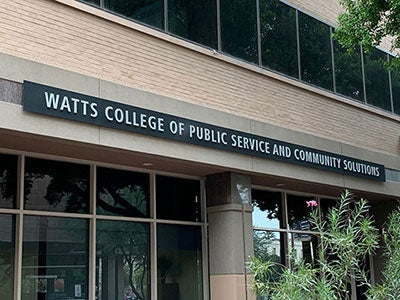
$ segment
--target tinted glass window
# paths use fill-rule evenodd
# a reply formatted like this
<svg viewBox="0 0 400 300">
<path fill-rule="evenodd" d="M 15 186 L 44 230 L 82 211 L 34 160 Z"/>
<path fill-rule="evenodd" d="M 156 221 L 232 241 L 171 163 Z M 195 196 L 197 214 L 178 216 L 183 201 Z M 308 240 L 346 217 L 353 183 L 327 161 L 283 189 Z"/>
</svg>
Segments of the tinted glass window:
<svg viewBox="0 0 400 300">
<path fill-rule="evenodd" d="M 159 224 L 157 227 L 157 245 L 158 249 L 157 264 L 158 300 L 168 299 L 184 299 L 199 300 L 203 299 L 202 274 L 201 234 L 200 227 Z"/>
<path fill-rule="evenodd" d="M 89 182 L 90 171 L 89 166 L 70 163 L 31 158 L 26 158 L 25 163 L 25 193 L 24 197 L 25 203 L 25 209 L 53 211 L 75 213 L 87 213 L 89 208 L 90 180 Z"/>
<path fill-rule="evenodd" d="M 14 217 L 10 215 L 6 215 L 0 214 L 0 299 L 5 300 L 13 300 L 14 268 L 15 241 L 14 226 Z"/>
<path fill-rule="evenodd" d="M 293 77 L 298 77 L 298 60 L 297 49 L 296 26 L 296 13 L 294 9 L 277 0 L 272 1 L 268 0 L 260 0 L 260 16 L 261 38 L 261 43 L 262 65 Z"/>
<path fill-rule="evenodd" d="M 24 216 L 23 243 L 22 274 L 22 300 L 38 300 L 69 299 L 88 299 L 88 224 L 87 220 L 66 218 L 48 217 Z"/>
<path fill-rule="evenodd" d="M 299 196 L 295 195 L 287 195 L 288 224 L 290 229 L 297 230 L 312 230 L 310 222 L 309 223 L 311 210 L 315 208 L 310 206 L 307 202 L 313 200 L 308 197 Z"/>
<path fill-rule="evenodd" d="M 299 12 L 299 27 L 301 70 L 301 79 L 306 82 L 319 86 L 326 89 L 333 90 L 332 60 L 330 36 L 330 27 L 327 25 L 311 17 Z"/>
<path fill-rule="evenodd" d="M 99 6 L 100 6 L 100 0 L 81 0 L 81 1 L 92 4 Z"/>
<path fill-rule="evenodd" d="M 283 228 L 282 211 L 282 204 L 281 193 L 277 192 L 273 192 L 256 190 L 252 190 L 253 214 L 253 227 L 273 228 L 277 229 L 279 228 Z"/>
<path fill-rule="evenodd" d="M 285 254 L 284 239 L 285 233 L 281 232 L 254 230 L 253 232 L 254 252 L 254 256 L 259 258 L 265 261 L 269 260 L 283 265 L 285 264 Z M 277 272 L 277 279 L 280 272 Z"/>
<path fill-rule="evenodd" d="M 367 103 L 368 103 L 386 110 L 391 110 L 390 92 L 389 85 L 389 76 L 388 69 L 384 65 L 387 60 L 387 54 L 375 48 L 371 48 L 370 52 L 364 55 L 365 75 L 366 93 Z"/>
<path fill-rule="evenodd" d="M 396 68 L 392 69 L 390 73 L 391 73 L 392 92 L 393 94 L 393 103 L 394 113 L 399 114 L 400 116 L 400 68 Z"/>
<path fill-rule="evenodd" d="M 108 221 L 102 220 L 96 223 L 97 237 L 96 254 L 97 252 L 96 264 L 97 298 L 98 300 L 115 299 L 127 300 L 140 299 L 145 300 L 150 298 L 150 252 L 149 225 L 144 223 L 140 223 L 117 221 Z"/>
<path fill-rule="evenodd" d="M 339 45 L 338 42 L 334 41 L 334 50 L 335 72 L 336 89 L 337 93 L 362 101 L 364 101 L 363 82 L 362 70 L 361 57 L 360 47 L 358 46 L 353 49 L 349 51 Z"/>
<path fill-rule="evenodd" d="M 17 175 L 18 157 L 13 155 L 0 154 L 0 208 L 16 208 L 17 188 Z"/>
<path fill-rule="evenodd" d="M 234 56 L 254 63 L 258 63 L 257 48 L 257 34 L 256 1 L 242 0 L 220 0 L 220 10 L 222 51 L 230 54 Z"/>
<path fill-rule="evenodd" d="M 119 14 L 143 23 L 159 28 L 163 28 L 163 1 L 159 0 L 104 0 L 104 5 L 105 9 L 112 11 Z"/>
<path fill-rule="evenodd" d="M 187 39 L 212 48 L 217 48 L 217 31 L 216 22 L 217 18 L 216 7 L 216 0 L 168 0 L 168 29 L 170 32 Z"/>
<path fill-rule="evenodd" d="M 200 182 L 197 180 L 193 180 L 161 176 L 156 176 L 156 204 L 157 218 L 166 219 L 188 221 L 201 221 L 200 198 Z"/>
<path fill-rule="evenodd" d="M 116 215 L 134 217 L 149 217 L 149 198 L 150 180 L 148 174 L 128 171 L 98 167 L 97 170 L 97 214 Z"/>
</svg>

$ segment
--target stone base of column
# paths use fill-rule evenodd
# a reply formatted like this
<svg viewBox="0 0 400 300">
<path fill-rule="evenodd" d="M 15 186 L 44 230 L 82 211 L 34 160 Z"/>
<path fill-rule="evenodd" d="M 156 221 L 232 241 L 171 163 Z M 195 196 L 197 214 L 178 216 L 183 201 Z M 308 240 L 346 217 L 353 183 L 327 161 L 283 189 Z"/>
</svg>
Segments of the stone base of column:
<svg viewBox="0 0 400 300">
<path fill-rule="evenodd" d="M 210 300 L 242 300 L 246 299 L 251 300 L 255 300 L 256 298 L 254 294 L 251 291 L 248 284 L 251 280 L 251 276 L 248 276 L 247 287 L 246 287 L 245 275 L 239 275 L 230 274 L 228 275 L 210 275 L 210 293 L 211 297 Z M 246 289 L 247 288 L 247 299 L 246 296 Z"/>
</svg>

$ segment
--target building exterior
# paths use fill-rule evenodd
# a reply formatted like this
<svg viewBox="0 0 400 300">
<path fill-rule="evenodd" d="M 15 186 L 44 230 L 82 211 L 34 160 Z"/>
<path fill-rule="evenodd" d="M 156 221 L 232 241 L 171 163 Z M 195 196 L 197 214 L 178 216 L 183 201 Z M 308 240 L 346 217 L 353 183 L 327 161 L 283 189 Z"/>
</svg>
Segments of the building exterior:
<svg viewBox="0 0 400 300">
<path fill-rule="evenodd" d="M 2 300 L 209 299 L 213 300 L 256 299 L 247 286 L 251 278 L 244 265 L 248 257 L 262 252 L 285 264 L 288 250 L 293 247 L 298 258 L 312 259 L 318 239 L 308 224 L 306 200 L 316 199 L 322 212 L 333 204 L 345 188 L 369 200 L 378 226 L 382 224 L 400 194 L 400 74 L 383 68 L 381 62 L 392 59 L 384 46 L 364 55 L 360 48 L 347 53 L 330 37 L 340 9 L 337 1 L 215 0 L 131 0 L 5 0 L 0 2 L 0 293 Z M 383 258 L 378 253 L 368 260 L 372 278 L 379 281 Z"/>
</svg>

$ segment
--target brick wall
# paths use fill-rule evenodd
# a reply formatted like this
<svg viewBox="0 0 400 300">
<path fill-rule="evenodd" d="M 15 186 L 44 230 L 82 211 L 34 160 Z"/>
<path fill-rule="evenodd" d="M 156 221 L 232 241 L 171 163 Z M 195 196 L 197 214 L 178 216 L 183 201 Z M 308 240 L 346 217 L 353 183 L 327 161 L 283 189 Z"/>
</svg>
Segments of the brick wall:
<svg viewBox="0 0 400 300">
<path fill-rule="evenodd" d="M 264 71 L 254 72 L 255 67 L 242 67 L 240 63 L 235 64 L 229 63 L 229 59 L 220 59 L 205 50 L 200 52 L 151 36 L 139 31 L 78 10 L 51 0 L 2 0 L 0 4 L 0 51 L 6 53 L 144 90 L 153 92 L 170 97 L 281 126 L 383 152 L 399 155 L 399 140 L 400 124 L 399 119 L 390 118 L 349 105 L 323 93 L 315 93 L 311 88 L 302 88 L 302 84 L 293 85 L 291 80 L 278 80 Z M 325 14 L 329 15 L 329 6 L 323 6 L 327 9 Z M 309 7 L 315 2 L 310 0 Z M 319 0 L 321 5 L 326 2 Z"/>
</svg>

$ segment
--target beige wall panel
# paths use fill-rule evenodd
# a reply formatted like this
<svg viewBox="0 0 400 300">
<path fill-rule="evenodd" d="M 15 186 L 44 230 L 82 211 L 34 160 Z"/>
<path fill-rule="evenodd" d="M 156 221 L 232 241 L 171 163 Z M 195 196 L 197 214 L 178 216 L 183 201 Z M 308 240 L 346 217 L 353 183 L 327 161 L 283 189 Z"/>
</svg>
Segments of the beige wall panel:
<svg viewBox="0 0 400 300">
<path fill-rule="evenodd" d="M 285 2 L 327 23 L 336 27 L 337 23 L 337 18 L 339 14 L 343 11 L 342 7 L 340 5 L 338 0 L 289 0 Z"/>
<path fill-rule="evenodd" d="M 277 80 L 269 72 L 238 62 L 231 64 L 226 61 L 236 61 L 222 56 L 207 55 L 207 49 L 200 53 L 106 20 L 50 0 L 5 0 L 0 2 L 0 51 L 6 53 L 129 86 L 238 115 L 346 143 L 394 155 L 400 155 L 399 139 L 400 118 L 381 113 L 376 110 L 359 108 L 353 101 L 348 101 L 327 93 L 284 78 Z M 311 6 L 314 1 L 309 1 Z"/>
</svg>

